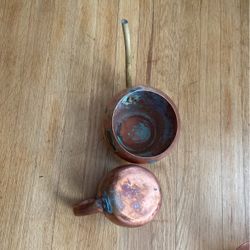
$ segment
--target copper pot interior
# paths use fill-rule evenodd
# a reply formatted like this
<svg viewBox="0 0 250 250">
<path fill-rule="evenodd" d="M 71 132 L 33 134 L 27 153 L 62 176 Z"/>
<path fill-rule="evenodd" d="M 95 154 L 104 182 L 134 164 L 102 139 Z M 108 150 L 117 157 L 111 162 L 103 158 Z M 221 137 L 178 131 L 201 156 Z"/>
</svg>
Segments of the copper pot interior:
<svg viewBox="0 0 250 250">
<path fill-rule="evenodd" d="M 136 155 L 143 157 L 149 157 L 156 156 L 164 152 L 172 143 L 177 133 L 177 118 L 173 108 L 167 100 L 162 96 L 154 92 L 142 90 L 143 91 L 135 91 L 127 94 L 119 101 L 114 111 L 112 122 L 113 129 L 116 138 L 120 145 L 130 153 Z"/>
</svg>

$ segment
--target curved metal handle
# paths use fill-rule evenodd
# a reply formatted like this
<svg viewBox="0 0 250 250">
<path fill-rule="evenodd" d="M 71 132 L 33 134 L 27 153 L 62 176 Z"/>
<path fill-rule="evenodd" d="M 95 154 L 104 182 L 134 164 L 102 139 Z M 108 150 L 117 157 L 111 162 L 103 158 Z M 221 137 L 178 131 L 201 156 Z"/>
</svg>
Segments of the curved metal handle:
<svg viewBox="0 0 250 250">
<path fill-rule="evenodd" d="M 73 208 L 74 214 L 77 216 L 83 216 L 97 213 L 102 212 L 103 212 L 102 203 L 103 202 L 99 199 L 90 198 L 83 201 L 78 204 L 76 204 Z"/>
<path fill-rule="evenodd" d="M 126 19 L 122 19 L 121 21 L 122 25 L 124 38 L 125 48 L 126 67 L 126 87 L 128 88 L 132 87 L 132 83 L 131 68 L 131 63 L 132 59 L 131 52 L 130 32 L 129 33 L 128 21 Z"/>
</svg>

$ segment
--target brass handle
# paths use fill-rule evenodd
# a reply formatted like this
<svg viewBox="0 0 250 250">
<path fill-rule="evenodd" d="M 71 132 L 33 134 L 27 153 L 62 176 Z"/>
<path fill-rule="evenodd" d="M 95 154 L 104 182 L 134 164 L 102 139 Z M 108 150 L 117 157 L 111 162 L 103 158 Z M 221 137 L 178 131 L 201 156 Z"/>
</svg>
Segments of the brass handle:
<svg viewBox="0 0 250 250">
<path fill-rule="evenodd" d="M 121 21 L 122 25 L 124 38 L 125 50 L 125 56 L 126 62 L 125 60 L 126 66 L 126 87 L 128 88 L 132 87 L 132 83 L 131 68 L 131 63 L 132 59 L 131 52 L 130 32 L 129 31 L 128 22 L 126 19 L 122 19 Z"/>
</svg>

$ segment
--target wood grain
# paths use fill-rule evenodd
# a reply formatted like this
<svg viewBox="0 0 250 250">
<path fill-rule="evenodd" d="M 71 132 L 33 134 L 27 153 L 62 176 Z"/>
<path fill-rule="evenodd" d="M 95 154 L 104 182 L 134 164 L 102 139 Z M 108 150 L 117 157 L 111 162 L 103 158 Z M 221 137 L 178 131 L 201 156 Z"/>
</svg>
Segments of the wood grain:
<svg viewBox="0 0 250 250">
<path fill-rule="evenodd" d="M 201 64 L 200 77 L 200 139 L 203 146 L 200 149 L 200 205 L 201 206 L 199 219 L 202 226 L 199 233 L 200 243 L 200 249 L 223 249 L 223 242 L 222 217 L 222 172 L 221 164 L 222 160 L 221 153 L 220 129 L 221 109 L 221 92 L 215 90 L 220 90 L 221 79 L 220 64 L 220 39 L 221 34 L 220 25 L 220 16 L 221 6 L 220 1 L 203 1 L 201 11 L 201 43 L 200 66 Z"/>
<path fill-rule="evenodd" d="M 0 249 L 153 249 L 173 249 L 233 250 L 241 243 L 250 239 L 250 136 L 249 25 L 249 0 L 156 0 L 94 1 L 84 0 L 38 0 L 34 1 L 0 0 L 0 116 Z M 153 222 L 141 228 L 129 229 L 115 226 L 103 216 L 75 217 L 72 212 L 72 204 L 84 198 L 93 196 L 99 179 L 108 171 L 124 162 L 113 154 L 104 142 L 102 132 L 102 120 L 105 106 L 114 94 L 125 88 L 124 46 L 120 22 L 121 18 L 128 18 L 130 26 L 133 62 L 132 67 L 132 79 L 135 84 L 146 84 L 160 89 L 169 95 L 178 106 L 181 119 L 181 132 L 179 142 L 170 155 L 158 163 L 148 166 L 159 178 L 163 192 L 163 204 L 160 212 Z"/>
</svg>

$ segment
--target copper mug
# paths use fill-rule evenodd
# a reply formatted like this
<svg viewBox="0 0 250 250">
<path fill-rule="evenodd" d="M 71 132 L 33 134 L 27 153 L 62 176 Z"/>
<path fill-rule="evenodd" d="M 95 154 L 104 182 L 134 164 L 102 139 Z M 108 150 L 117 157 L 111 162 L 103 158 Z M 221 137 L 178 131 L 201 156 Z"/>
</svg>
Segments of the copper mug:
<svg viewBox="0 0 250 250">
<path fill-rule="evenodd" d="M 104 215 L 114 223 L 121 226 L 130 227 L 136 227 L 141 226 L 151 221 L 159 210 L 161 205 L 162 197 L 160 186 L 158 181 L 152 172 L 145 168 L 137 165 L 129 164 L 115 168 L 104 176 L 98 185 L 96 198 L 87 199 L 76 205 L 73 208 L 75 215 L 88 215 L 96 213 L 104 213 Z"/>
<path fill-rule="evenodd" d="M 115 96 L 108 105 L 105 111 L 104 128 L 105 136 L 116 154 L 127 161 L 135 163 L 152 163 L 166 156 L 175 143 L 179 135 L 180 121 L 177 108 L 171 99 L 164 93 L 154 88 L 146 86 L 140 86 L 132 87 L 131 72 L 131 55 L 130 38 L 127 19 L 122 21 L 125 45 L 126 65 L 126 82 L 127 88 Z"/>
</svg>

